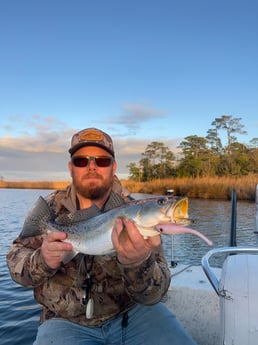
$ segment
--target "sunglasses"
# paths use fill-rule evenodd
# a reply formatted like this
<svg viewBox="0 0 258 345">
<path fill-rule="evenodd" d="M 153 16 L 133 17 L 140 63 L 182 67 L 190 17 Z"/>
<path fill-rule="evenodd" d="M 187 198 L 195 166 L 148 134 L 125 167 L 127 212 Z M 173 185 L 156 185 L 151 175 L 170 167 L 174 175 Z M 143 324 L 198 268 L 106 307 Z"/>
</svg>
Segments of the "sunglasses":
<svg viewBox="0 0 258 345">
<path fill-rule="evenodd" d="M 76 167 L 87 167 L 91 160 L 94 161 L 95 165 L 98 167 L 104 168 L 105 167 L 109 167 L 113 162 L 113 157 L 109 156 L 75 156 L 71 158 L 72 164 Z"/>
</svg>

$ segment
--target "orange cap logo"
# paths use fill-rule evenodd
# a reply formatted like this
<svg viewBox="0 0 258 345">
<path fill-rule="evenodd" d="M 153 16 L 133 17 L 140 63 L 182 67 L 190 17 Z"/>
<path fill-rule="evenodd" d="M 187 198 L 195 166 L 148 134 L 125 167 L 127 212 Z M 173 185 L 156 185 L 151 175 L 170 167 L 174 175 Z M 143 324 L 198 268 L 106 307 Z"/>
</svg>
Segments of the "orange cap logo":
<svg viewBox="0 0 258 345">
<path fill-rule="evenodd" d="M 83 141 L 104 141 L 104 137 L 103 133 L 99 132 L 99 131 L 94 129 L 90 129 L 85 131 L 80 134 L 80 140 Z"/>
</svg>

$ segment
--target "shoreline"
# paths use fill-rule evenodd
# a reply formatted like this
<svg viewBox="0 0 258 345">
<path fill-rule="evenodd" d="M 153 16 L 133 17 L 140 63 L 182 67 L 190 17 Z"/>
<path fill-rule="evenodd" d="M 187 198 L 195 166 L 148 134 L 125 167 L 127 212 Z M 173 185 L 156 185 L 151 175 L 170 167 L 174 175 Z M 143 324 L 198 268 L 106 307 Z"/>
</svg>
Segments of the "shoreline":
<svg viewBox="0 0 258 345">
<path fill-rule="evenodd" d="M 184 196 L 191 198 L 221 200 L 231 200 L 233 190 L 236 191 L 238 200 L 255 201 L 256 191 L 256 187 L 258 183 L 258 174 L 254 175 L 251 175 L 239 177 L 229 176 L 231 177 L 215 177 L 193 178 L 177 178 L 159 179 L 151 181 L 143 182 L 121 179 L 121 183 L 123 187 L 132 193 L 137 193 L 159 195 L 167 195 L 169 190 L 173 190 L 173 195 Z M 0 183 L 0 189 L 37 189 L 56 190 L 65 189 L 72 181 L 6 181 L 2 180 Z"/>
<path fill-rule="evenodd" d="M 57 189 L 64 189 L 72 182 L 68 181 L 0 181 L 0 189 L 50 189 L 48 190 Z"/>
</svg>

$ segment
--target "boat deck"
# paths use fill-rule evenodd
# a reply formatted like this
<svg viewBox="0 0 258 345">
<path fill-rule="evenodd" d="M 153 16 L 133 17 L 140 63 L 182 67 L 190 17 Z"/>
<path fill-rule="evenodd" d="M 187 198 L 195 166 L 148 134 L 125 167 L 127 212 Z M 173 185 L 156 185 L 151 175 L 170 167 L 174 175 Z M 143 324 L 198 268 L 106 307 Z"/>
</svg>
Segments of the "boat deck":
<svg viewBox="0 0 258 345">
<path fill-rule="evenodd" d="M 208 280 L 201 266 L 188 266 L 179 264 L 175 268 L 171 268 L 172 274 L 172 279 L 170 288 L 167 295 L 166 304 L 169 308 L 177 317 L 177 318 L 188 332 L 194 339 L 198 345 L 218 345 L 220 341 L 220 309 L 219 305 L 220 301 L 218 296 Z M 219 279 L 222 269 L 214 268 L 214 272 Z"/>
</svg>

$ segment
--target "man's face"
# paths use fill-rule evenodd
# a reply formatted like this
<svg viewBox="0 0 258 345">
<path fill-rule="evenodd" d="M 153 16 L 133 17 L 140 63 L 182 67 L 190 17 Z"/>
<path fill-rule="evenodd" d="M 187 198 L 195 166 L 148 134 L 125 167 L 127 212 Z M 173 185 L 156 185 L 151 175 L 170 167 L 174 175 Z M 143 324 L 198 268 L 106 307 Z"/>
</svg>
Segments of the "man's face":
<svg viewBox="0 0 258 345">
<path fill-rule="evenodd" d="M 68 165 L 72 179 L 73 179 L 73 183 L 78 193 L 85 198 L 93 200 L 101 199 L 110 189 L 112 185 L 113 177 L 115 173 L 116 169 L 116 162 L 109 153 L 105 150 L 101 148 L 93 146 L 87 146 L 81 148 L 74 153 Z M 88 164 L 86 165 L 87 160 L 83 157 L 105 157 L 110 157 L 111 159 L 110 165 L 106 166 L 98 166 L 98 165 L 103 165 L 103 161 L 98 162 L 93 159 L 88 160 Z M 104 161 L 104 165 L 108 164 Z M 75 166 L 79 164 L 81 166 Z M 74 159 L 74 162 L 71 161 Z"/>
</svg>

